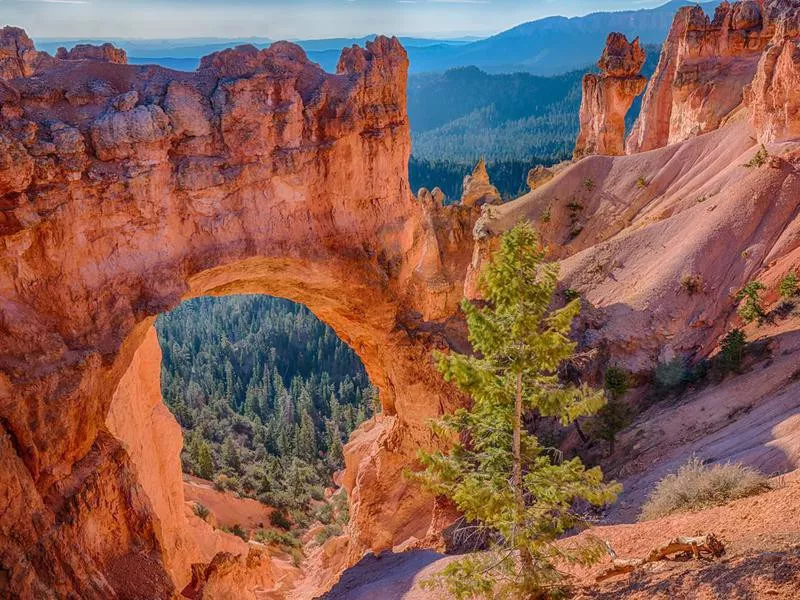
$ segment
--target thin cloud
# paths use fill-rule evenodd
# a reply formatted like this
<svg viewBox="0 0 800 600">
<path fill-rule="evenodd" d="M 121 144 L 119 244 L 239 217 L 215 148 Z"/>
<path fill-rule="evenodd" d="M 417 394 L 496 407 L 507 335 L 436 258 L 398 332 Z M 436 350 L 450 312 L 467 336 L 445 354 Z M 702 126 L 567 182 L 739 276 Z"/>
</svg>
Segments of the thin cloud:
<svg viewBox="0 0 800 600">
<path fill-rule="evenodd" d="M 84 5 L 92 3 L 87 0 L 15 0 L 16 2 L 25 3 L 36 3 L 59 4 L 65 4 Z"/>
</svg>

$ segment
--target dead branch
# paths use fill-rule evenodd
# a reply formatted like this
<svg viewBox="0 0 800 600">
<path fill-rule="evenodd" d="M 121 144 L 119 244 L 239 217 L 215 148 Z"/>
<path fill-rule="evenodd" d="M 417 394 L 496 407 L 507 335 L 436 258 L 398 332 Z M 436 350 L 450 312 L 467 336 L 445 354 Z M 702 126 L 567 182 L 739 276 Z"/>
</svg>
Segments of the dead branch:
<svg viewBox="0 0 800 600">
<path fill-rule="evenodd" d="M 697 537 L 687 537 L 683 536 L 672 539 L 652 549 L 645 558 L 631 559 L 619 558 L 607 540 L 605 544 L 612 561 L 612 566 L 602 572 L 596 577 L 596 581 L 600 582 L 618 575 L 626 574 L 645 564 L 662 560 L 685 559 L 693 558 L 700 559 L 704 554 L 716 558 L 724 554 L 725 550 L 724 546 L 713 533 Z"/>
</svg>

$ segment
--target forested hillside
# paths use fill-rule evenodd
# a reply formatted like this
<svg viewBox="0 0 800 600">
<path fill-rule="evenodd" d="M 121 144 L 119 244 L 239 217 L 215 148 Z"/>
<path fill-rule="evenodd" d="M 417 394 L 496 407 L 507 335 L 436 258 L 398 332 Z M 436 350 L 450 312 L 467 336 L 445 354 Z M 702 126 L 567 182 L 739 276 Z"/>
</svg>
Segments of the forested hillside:
<svg viewBox="0 0 800 600">
<path fill-rule="evenodd" d="M 409 169 L 412 188 L 439 186 L 451 201 L 460 197 L 462 179 L 481 157 L 485 157 L 491 180 L 506 199 L 518 196 L 526 190 L 526 177 L 529 169 L 538 164 L 550 165 L 571 158 L 579 128 L 578 114 L 581 100 L 581 81 L 588 68 L 552 77 L 539 77 L 528 73 L 488 74 L 475 67 L 464 67 L 441 73 L 413 74 L 409 77 L 408 108 L 412 134 L 412 158 Z M 649 78 L 655 69 L 660 51 L 659 46 L 646 46 L 647 60 L 641 72 Z M 630 128 L 638 114 L 640 103 L 638 98 L 626 119 Z"/>
<path fill-rule="evenodd" d="M 165 401 L 184 429 L 183 470 L 214 481 L 218 488 L 230 489 L 291 512 L 294 522 L 302 524 L 308 516 L 310 498 L 322 499 L 323 488 L 331 485 L 333 472 L 343 467 L 342 444 L 359 423 L 372 415 L 375 392 L 357 355 L 302 305 L 266 296 L 239 296 L 223 298 L 201 298 L 189 301 L 157 319 L 157 328 L 163 353 L 162 390 Z"/>
</svg>

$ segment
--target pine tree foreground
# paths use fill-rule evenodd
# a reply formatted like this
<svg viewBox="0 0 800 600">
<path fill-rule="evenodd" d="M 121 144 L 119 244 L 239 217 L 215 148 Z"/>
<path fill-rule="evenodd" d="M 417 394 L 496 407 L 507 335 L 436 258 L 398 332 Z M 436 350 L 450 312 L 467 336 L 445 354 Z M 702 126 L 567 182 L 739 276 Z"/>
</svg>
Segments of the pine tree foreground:
<svg viewBox="0 0 800 600">
<path fill-rule="evenodd" d="M 523 425 L 523 415 L 529 411 L 556 418 L 565 426 L 581 417 L 595 414 L 605 403 L 602 391 L 562 383 L 557 374 L 558 367 L 575 352 L 575 344 L 568 337 L 573 321 L 580 311 L 580 300 L 574 299 L 561 309 L 549 310 L 557 282 L 558 266 L 544 262 L 544 251 L 534 228 L 521 223 L 502 237 L 500 246 L 481 277 L 486 306 L 462 302 L 475 355 L 450 354 L 437 356 L 443 377 L 472 398 L 471 406 L 444 417 L 432 424 L 435 433 L 446 440 L 457 440 L 448 453 L 419 453 L 425 470 L 410 476 L 435 494 L 452 499 L 476 534 L 484 534 L 490 541 L 490 550 L 472 553 L 448 565 L 441 574 L 426 582 L 427 587 L 443 585 L 458 599 L 480 596 L 495 598 L 545 598 L 558 595 L 564 589 L 565 579 L 557 564 L 596 562 L 605 552 L 599 540 L 581 544 L 555 544 L 558 537 L 570 529 L 587 525 L 575 507 L 581 503 L 602 506 L 614 501 L 621 486 L 604 482 L 600 468 L 586 469 L 578 457 L 566 461 L 557 449 L 544 447 Z"/>
</svg>

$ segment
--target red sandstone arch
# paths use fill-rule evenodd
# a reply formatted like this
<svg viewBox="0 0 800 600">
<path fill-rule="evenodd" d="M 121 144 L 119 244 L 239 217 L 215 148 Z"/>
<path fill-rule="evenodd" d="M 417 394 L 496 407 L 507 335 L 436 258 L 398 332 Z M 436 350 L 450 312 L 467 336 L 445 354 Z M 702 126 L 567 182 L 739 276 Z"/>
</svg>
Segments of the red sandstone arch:
<svg viewBox="0 0 800 600">
<path fill-rule="evenodd" d="M 156 315 L 191 297 L 204 294 L 267 293 L 304 303 L 358 352 L 380 393 L 389 419 L 348 449 L 347 485 L 352 488 L 351 543 L 344 560 L 355 560 L 366 547 L 381 549 L 424 535 L 432 499 L 409 491 L 401 473 L 419 446 L 430 443 L 424 422 L 453 403 L 430 362 L 430 348 L 450 346 L 461 334 L 452 323 L 471 252 L 471 229 L 477 216 L 472 204 L 443 208 L 437 195 L 412 196 L 407 175 L 410 141 L 405 103 L 407 58 L 397 39 L 384 39 L 343 51 L 337 75 L 326 74 L 293 44 L 279 43 L 264 51 L 243 47 L 206 56 L 196 74 L 88 60 L 59 60 L 35 51 L 23 31 L 6 28 L 0 39 L 0 279 L 0 506 L 0 591 L 23 597 L 109 598 L 121 594 L 120 563 L 130 556 L 146 562 L 136 570 L 165 580 L 164 565 L 179 579 L 164 541 L 163 509 L 142 474 L 147 457 L 130 449 L 137 436 L 137 420 L 121 409 L 108 417 L 114 391 L 129 399 L 144 387 L 148 332 Z"/>
</svg>

